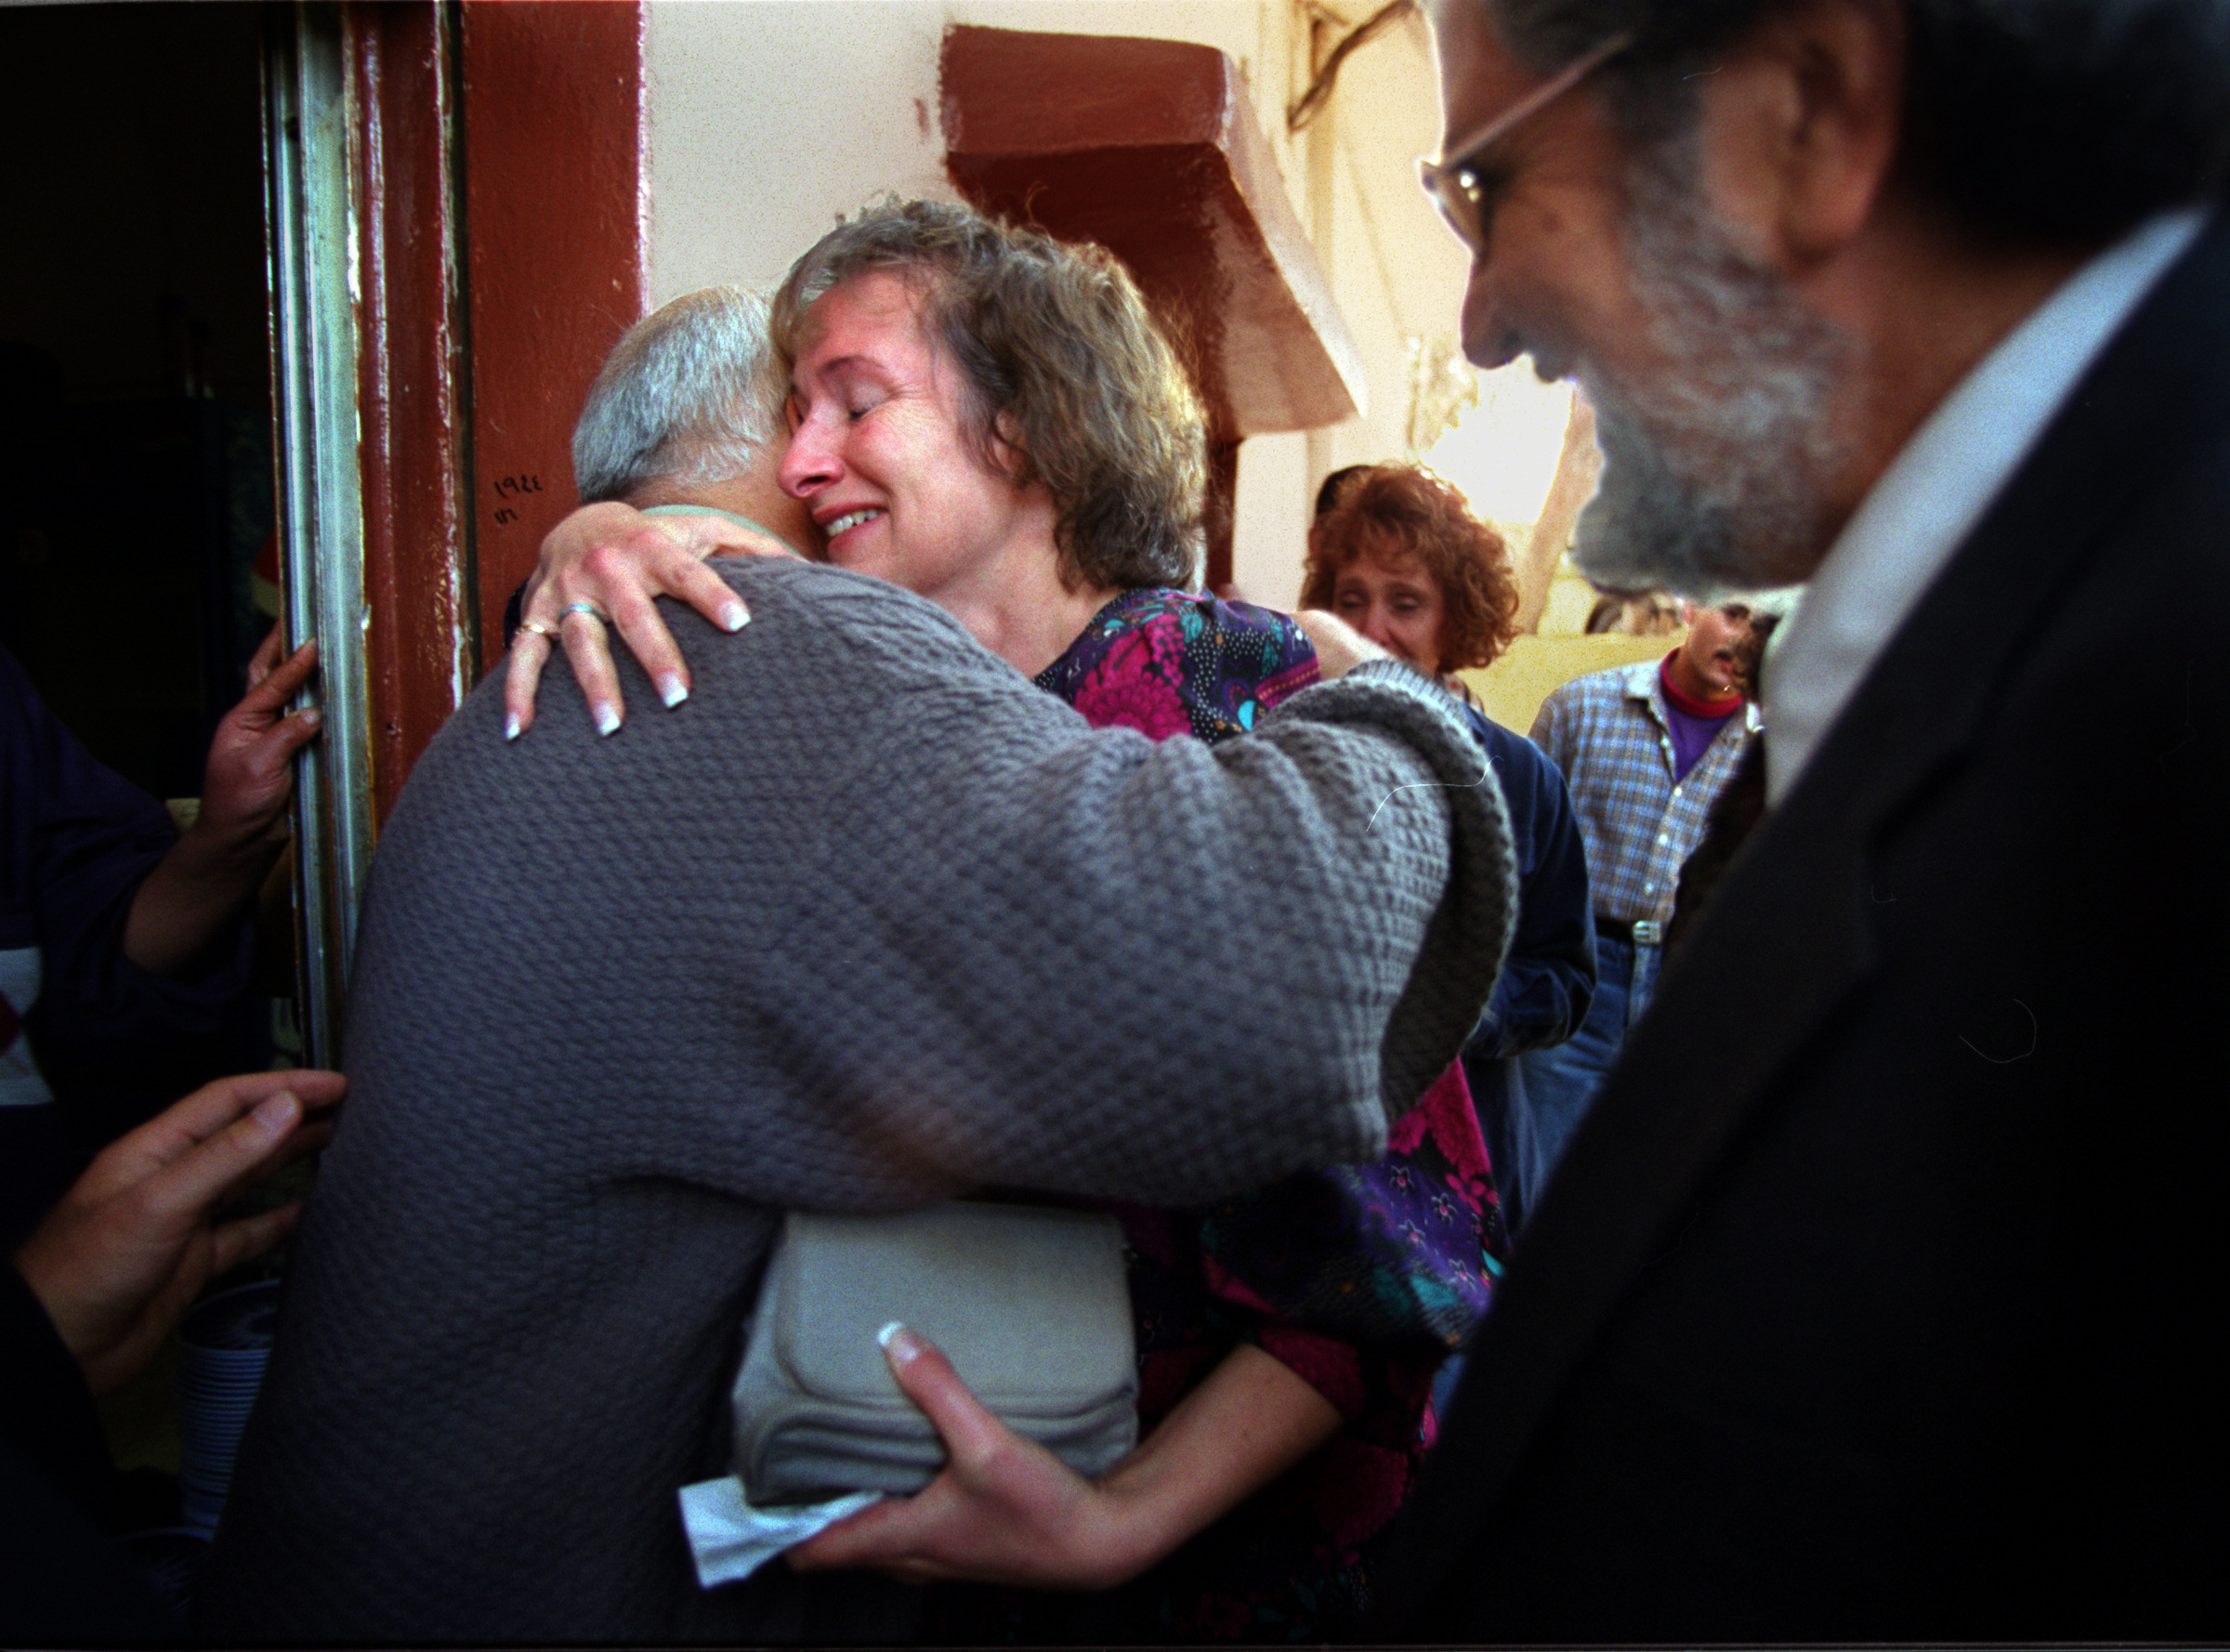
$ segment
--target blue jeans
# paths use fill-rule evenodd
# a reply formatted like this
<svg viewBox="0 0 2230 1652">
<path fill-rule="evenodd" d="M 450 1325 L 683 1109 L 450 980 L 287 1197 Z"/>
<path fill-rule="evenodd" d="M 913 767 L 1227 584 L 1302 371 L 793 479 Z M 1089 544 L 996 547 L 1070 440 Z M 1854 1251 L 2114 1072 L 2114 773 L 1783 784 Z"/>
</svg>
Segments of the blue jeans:
<svg viewBox="0 0 2230 1652">
<path fill-rule="evenodd" d="M 1566 1043 L 1517 1055 L 1508 1103 L 1510 1166 L 1496 1164 L 1505 1219 L 1514 1234 L 1538 1201 L 1559 1156 L 1616 1060 L 1632 1027 L 1649 1007 L 1663 950 L 1597 935 L 1598 981 L 1586 1016 L 1579 1030 Z M 1502 1151 L 1502 1144 L 1489 1143 L 1490 1151 Z"/>
</svg>

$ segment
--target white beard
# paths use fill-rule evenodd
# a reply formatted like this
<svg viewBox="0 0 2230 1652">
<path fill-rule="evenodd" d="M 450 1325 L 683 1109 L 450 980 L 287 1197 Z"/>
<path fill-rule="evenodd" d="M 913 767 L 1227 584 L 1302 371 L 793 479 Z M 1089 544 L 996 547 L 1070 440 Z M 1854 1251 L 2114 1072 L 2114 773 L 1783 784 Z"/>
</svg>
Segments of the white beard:
<svg viewBox="0 0 2230 1652">
<path fill-rule="evenodd" d="M 1745 258 L 1721 233 L 1687 181 L 1693 168 L 1662 152 L 1638 161 L 1629 177 L 1630 205 L 1625 225 L 1634 295 L 1646 312 L 1662 366 L 1646 385 L 1621 384 L 1585 365 L 1579 379 L 1595 411 L 1604 466 L 1598 487 L 1575 524 L 1574 561 L 1587 578 L 1613 589 L 1664 588 L 1705 603 L 1733 592 L 1793 583 L 1807 577 L 1824 552 L 1824 488 L 1837 449 L 1830 426 L 1831 399 L 1853 351 L 1847 338 L 1804 305 L 1777 274 Z"/>
</svg>

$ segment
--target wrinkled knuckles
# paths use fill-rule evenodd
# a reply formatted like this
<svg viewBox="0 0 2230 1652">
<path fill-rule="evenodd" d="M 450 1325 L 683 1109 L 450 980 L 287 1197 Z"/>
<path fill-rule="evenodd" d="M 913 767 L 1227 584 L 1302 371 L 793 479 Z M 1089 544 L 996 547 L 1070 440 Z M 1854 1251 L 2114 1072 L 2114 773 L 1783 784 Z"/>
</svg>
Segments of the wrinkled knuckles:
<svg viewBox="0 0 2230 1652">
<path fill-rule="evenodd" d="M 636 565 L 666 564 L 681 559 L 688 559 L 688 552 L 670 532 L 660 527 L 646 524 L 633 529 L 623 536 L 616 536 L 610 548 L 622 551 Z"/>
<path fill-rule="evenodd" d="M 599 544 L 587 552 L 580 561 L 568 587 L 584 586 L 592 591 L 626 589 L 639 583 L 645 566 L 650 559 L 649 547 L 623 546 L 608 544 Z"/>
</svg>

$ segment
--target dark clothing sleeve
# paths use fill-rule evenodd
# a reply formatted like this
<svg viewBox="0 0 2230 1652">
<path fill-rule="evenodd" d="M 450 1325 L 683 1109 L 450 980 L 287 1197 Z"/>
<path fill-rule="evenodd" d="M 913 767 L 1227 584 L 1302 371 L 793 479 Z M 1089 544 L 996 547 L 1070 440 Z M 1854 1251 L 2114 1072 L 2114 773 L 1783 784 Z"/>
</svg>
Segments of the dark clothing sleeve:
<svg viewBox="0 0 2230 1652">
<path fill-rule="evenodd" d="M 195 978 L 172 981 L 144 973 L 122 955 L 125 923 L 139 885 L 177 836 L 164 807 L 98 763 L 46 708 L 13 659 L 0 652 L 0 949 L 37 949 L 42 984 L 35 1003 L 15 1006 L 48 1084 L 62 1102 L 72 1133 L 89 1144 L 106 1141 L 216 1074 L 256 1064 L 260 1050 L 253 1003 L 245 996 L 252 937 L 247 924 L 221 959 Z"/>
<path fill-rule="evenodd" d="M 1675 895 L 1674 912 L 1664 939 L 1668 953 L 1679 945 L 1733 863 L 1736 856 L 1765 813 L 1765 766 L 1763 736 L 1751 742 L 1713 807 L 1705 837 L 1684 863 Z"/>
<path fill-rule="evenodd" d="M 1465 707 L 1473 730 L 1492 763 L 1509 807 L 1519 880 L 1519 905 L 1511 949 L 1496 988 L 1465 1054 L 1469 1060 L 1491 1060 L 1561 1043 L 1570 1037 L 1584 1018 L 1594 990 L 1596 971 L 1592 904 L 1582 840 L 1564 777 L 1535 744 Z"/>
<path fill-rule="evenodd" d="M 14 1267 L 0 1265 L 0 1643 L 63 1645 L 165 1642 L 177 1635 L 145 1583 L 126 1567 L 101 1528 L 113 1475 L 97 1412 L 74 1362 L 53 1330 L 42 1305 Z"/>
<path fill-rule="evenodd" d="M 40 1301 L 13 1265 L 0 1265 L 0 1335 L 5 1337 L 7 1357 L 0 1361 L 0 1436 L 22 1467 L 77 1504 L 93 1512 L 104 1508 L 111 1468 L 99 1420 L 76 1363 L 56 1332 Z M 17 1529 L 11 1510 L 9 1531 Z"/>
</svg>

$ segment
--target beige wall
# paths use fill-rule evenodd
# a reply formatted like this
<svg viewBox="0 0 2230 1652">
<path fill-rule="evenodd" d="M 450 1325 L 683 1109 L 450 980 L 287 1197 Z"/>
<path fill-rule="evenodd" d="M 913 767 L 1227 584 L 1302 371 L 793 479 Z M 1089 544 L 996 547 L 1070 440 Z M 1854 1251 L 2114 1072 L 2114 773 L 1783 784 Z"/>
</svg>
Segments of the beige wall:
<svg viewBox="0 0 2230 1652">
<path fill-rule="evenodd" d="M 731 281 L 770 289 L 794 257 L 842 213 L 886 191 L 954 199 L 944 171 L 937 83 L 939 41 L 949 23 L 1180 39 L 1215 46 L 1240 62 L 1264 132 L 1367 366 L 1370 405 L 1361 417 L 1325 432 L 1253 438 L 1241 450 L 1234 542 L 1235 580 L 1251 597 L 1287 603 L 1298 593 L 1308 505 L 1322 473 L 1338 465 L 1403 456 L 1409 414 L 1408 338 L 1429 334 L 1452 340 L 1463 261 L 1413 184 L 1413 157 L 1437 144 L 1437 113 L 1428 38 L 1421 21 L 1407 20 L 1351 56 L 1327 111 L 1297 138 L 1287 135 L 1284 111 L 1308 81 L 1309 28 L 1300 0 L 651 0 L 647 31 L 649 300 L 653 306 L 693 287 Z M 1375 6 L 1331 0 L 1331 7 L 1358 20 Z"/>
</svg>

